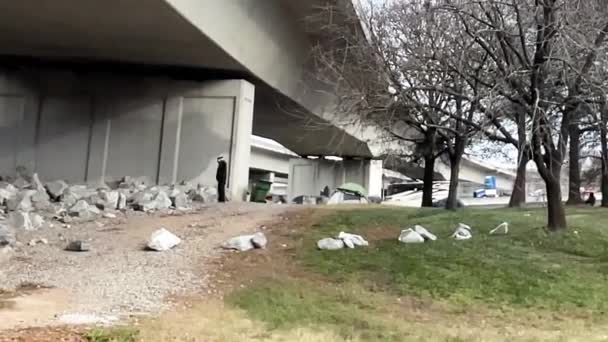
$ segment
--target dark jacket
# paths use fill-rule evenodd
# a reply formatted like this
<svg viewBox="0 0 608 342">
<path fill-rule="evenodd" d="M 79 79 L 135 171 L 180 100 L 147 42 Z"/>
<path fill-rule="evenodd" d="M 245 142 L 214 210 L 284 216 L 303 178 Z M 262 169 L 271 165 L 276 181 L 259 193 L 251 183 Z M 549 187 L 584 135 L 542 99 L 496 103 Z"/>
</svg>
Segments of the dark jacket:
<svg viewBox="0 0 608 342">
<path fill-rule="evenodd" d="M 218 162 L 218 166 L 216 176 L 216 181 L 219 183 L 224 184 L 226 183 L 227 171 L 227 165 L 226 161 L 222 160 Z"/>
</svg>

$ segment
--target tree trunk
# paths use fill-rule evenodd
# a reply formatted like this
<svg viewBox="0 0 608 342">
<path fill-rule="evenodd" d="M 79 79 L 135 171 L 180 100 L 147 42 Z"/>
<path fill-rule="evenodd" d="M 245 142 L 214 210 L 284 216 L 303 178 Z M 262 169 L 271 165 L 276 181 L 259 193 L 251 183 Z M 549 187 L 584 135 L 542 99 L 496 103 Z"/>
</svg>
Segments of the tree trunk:
<svg viewBox="0 0 608 342">
<path fill-rule="evenodd" d="M 449 190 L 448 197 L 446 203 L 446 209 L 450 210 L 454 210 L 458 208 L 458 192 L 459 178 L 460 166 L 462 158 L 462 154 L 450 157 L 450 166 L 451 174 L 450 172 Z"/>
<path fill-rule="evenodd" d="M 509 207 L 514 208 L 519 208 L 523 206 L 526 202 L 526 168 L 530 158 L 529 152 L 527 148 L 521 153 L 521 157 L 518 165 L 517 172 L 509 203 Z"/>
<path fill-rule="evenodd" d="M 432 155 L 425 156 L 424 175 L 423 184 L 422 207 L 433 207 L 433 191 L 434 173 L 434 169 L 436 158 Z"/>
<path fill-rule="evenodd" d="M 546 179 L 547 202 L 548 210 L 548 229 L 551 231 L 558 231 L 567 228 L 566 215 L 564 206 L 562 201 L 562 197 L 559 178 L 551 177 L 551 179 Z"/>
<path fill-rule="evenodd" d="M 581 183 L 580 153 L 580 130 L 577 124 L 574 124 L 569 127 L 570 142 L 569 159 L 569 192 L 567 204 L 570 205 L 578 205 L 583 202 L 580 191 Z"/>
<path fill-rule="evenodd" d="M 601 185 L 602 199 L 601 203 L 602 207 L 608 207 L 608 135 L 607 137 L 608 131 L 607 127 L 608 121 L 608 108 L 603 104 L 601 114 L 600 138 L 601 144 L 602 168 L 601 181 Z"/>
</svg>

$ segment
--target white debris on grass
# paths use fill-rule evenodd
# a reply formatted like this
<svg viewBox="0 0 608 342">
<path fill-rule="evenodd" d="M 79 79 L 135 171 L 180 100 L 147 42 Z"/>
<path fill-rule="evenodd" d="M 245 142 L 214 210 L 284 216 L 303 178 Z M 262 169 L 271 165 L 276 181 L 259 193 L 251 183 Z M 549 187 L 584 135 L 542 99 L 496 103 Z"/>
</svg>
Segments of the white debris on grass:
<svg viewBox="0 0 608 342">
<path fill-rule="evenodd" d="M 317 242 L 317 247 L 321 250 L 337 250 L 341 249 L 345 247 L 345 245 L 344 241 L 340 239 L 329 238 L 325 238 L 320 240 Z"/>
<path fill-rule="evenodd" d="M 425 241 L 424 237 L 413 229 L 411 228 L 407 228 L 409 229 L 402 230 L 398 239 L 400 242 L 408 244 L 417 243 L 424 243 Z"/>
<path fill-rule="evenodd" d="M 437 240 L 437 239 L 436 235 L 435 235 L 430 232 L 424 227 L 419 225 L 415 225 L 414 230 L 416 232 L 422 236 L 425 240 L 429 240 L 433 241 Z"/>
<path fill-rule="evenodd" d="M 465 224 L 461 223 L 459 223 L 459 225 L 456 229 L 452 235 L 453 238 L 460 241 L 461 240 L 467 240 L 472 238 L 471 227 Z"/>
<path fill-rule="evenodd" d="M 509 226 L 507 222 L 504 222 L 502 223 L 492 230 L 491 230 L 489 234 L 492 235 L 504 235 L 508 234 L 509 228 Z"/>
<path fill-rule="evenodd" d="M 362 236 L 354 234 L 344 232 L 340 232 L 336 238 L 326 238 L 322 239 L 317 242 L 317 247 L 321 250 L 336 250 L 341 249 L 345 247 L 352 249 L 359 247 L 364 247 L 369 245 L 368 241 L 363 238 Z"/>
<path fill-rule="evenodd" d="M 345 245 L 349 248 L 354 248 L 357 246 L 364 247 L 369 245 L 368 241 L 365 240 L 362 236 L 354 234 L 342 232 L 341 231 L 337 237 L 337 238 L 343 241 Z"/>
<path fill-rule="evenodd" d="M 500 224 L 495 228 L 490 231 L 490 235 L 507 235 L 509 232 L 509 224 L 508 222 L 504 222 Z"/>
</svg>

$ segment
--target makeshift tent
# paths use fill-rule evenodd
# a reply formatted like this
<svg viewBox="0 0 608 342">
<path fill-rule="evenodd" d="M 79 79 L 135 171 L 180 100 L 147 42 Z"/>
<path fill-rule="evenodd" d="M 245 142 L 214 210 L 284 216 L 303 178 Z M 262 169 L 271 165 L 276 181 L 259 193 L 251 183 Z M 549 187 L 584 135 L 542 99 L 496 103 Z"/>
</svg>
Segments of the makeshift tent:
<svg viewBox="0 0 608 342">
<path fill-rule="evenodd" d="M 346 183 L 337 188 L 337 189 L 345 192 L 348 192 L 361 195 L 362 196 L 367 196 L 367 192 L 365 188 L 362 186 L 358 184 L 354 183 Z"/>
<path fill-rule="evenodd" d="M 368 204 L 369 202 L 366 196 L 367 191 L 361 185 L 354 183 L 346 183 L 339 187 L 334 192 L 327 203 L 328 205 L 345 204 Z"/>
</svg>

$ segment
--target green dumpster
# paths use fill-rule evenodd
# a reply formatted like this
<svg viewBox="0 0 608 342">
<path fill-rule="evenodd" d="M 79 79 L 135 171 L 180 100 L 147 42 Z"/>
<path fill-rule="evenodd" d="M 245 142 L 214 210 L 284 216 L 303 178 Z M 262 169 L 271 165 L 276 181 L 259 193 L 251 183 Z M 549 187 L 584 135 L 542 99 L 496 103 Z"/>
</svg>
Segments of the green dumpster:
<svg viewBox="0 0 608 342">
<path fill-rule="evenodd" d="M 258 180 L 255 184 L 253 192 L 252 201 L 255 202 L 265 203 L 266 201 L 266 197 L 271 188 L 272 182 L 267 181 L 263 180 Z"/>
</svg>

